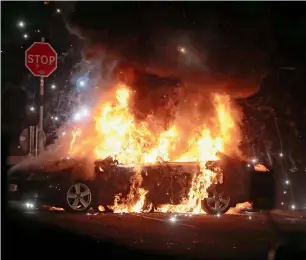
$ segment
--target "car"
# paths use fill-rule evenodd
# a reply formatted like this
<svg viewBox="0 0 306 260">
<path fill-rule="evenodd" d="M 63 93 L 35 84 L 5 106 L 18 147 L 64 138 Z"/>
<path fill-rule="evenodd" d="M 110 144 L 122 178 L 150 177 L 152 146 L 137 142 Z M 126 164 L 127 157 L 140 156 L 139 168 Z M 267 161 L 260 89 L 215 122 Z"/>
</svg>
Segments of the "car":
<svg viewBox="0 0 306 260">
<path fill-rule="evenodd" d="M 65 159 L 46 164 L 39 164 L 35 167 L 31 166 L 14 166 L 9 173 L 9 201 L 22 203 L 28 207 L 47 205 L 63 208 L 68 211 L 77 212 L 85 212 L 92 208 L 97 208 L 101 205 L 107 210 L 114 210 L 109 205 L 114 205 L 114 198 L 118 198 L 118 194 L 125 200 L 131 193 L 131 189 L 143 188 L 146 192 L 142 210 L 151 206 L 151 211 L 160 210 L 162 205 L 168 204 L 177 205 L 181 203 L 183 198 L 189 197 L 193 179 L 200 175 L 202 165 L 197 162 L 163 162 L 151 164 L 136 165 L 122 165 L 110 157 L 104 160 L 98 160 L 88 166 L 82 161 L 71 159 Z M 197 191 L 207 195 L 199 197 L 202 210 L 209 214 L 223 214 L 238 203 L 248 201 L 250 197 L 249 190 L 250 174 L 255 171 L 254 167 L 247 167 L 245 162 L 237 158 L 232 158 L 222 154 L 219 160 L 206 162 L 205 168 L 216 172 L 215 181 L 204 191 L 203 181 L 201 186 L 196 187 Z M 131 199 L 137 199 L 137 194 Z"/>
</svg>

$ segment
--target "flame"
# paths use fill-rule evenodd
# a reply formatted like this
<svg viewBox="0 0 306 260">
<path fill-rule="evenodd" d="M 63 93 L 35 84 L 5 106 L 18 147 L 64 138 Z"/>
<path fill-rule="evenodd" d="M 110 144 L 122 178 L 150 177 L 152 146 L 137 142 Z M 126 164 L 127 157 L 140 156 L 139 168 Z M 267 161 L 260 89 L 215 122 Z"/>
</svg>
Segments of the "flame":
<svg viewBox="0 0 306 260">
<path fill-rule="evenodd" d="M 74 147 L 76 140 L 77 137 L 81 135 L 81 129 L 79 128 L 74 129 L 71 133 L 72 137 L 71 143 L 70 141 L 70 146 L 69 150 L 68 155 L 72 155 L 73 153 L 73 149 L 76 147 Z M 74 152 L 76 152 L 75 150 Z"/>
<path fill-rule="evenodd" d="M 206 190 L 216 179 L 216 173 L 206 168 L 206 161 L 211 160 L 218 160 L 217 152 L 235 152 L 232 147 L 236 148 L 239 140 L 239 130 L 235 122 L 235 110 L 233 110 L 230 98 L 224 94 L 213 94 L 214 113 L 211 117 L 215 119 L 208 121 L 202 120 L 198 125 L 200 114 L 190 113 L 185 116 L 177 114 L 171 125 L 166 128 L 160 126 L 157 119 L 152 115 L 143 120 L 136 119 L 133 112 L 133 92 L 125 84 L 118 84 L 114 95 L 107 95 L 107 99 L 97 109 L 94 120 L 95 128 L 94 132 L 84 133 L 78 128 L 73 132 L 69 153 L 72 156 L 85 151 L 93 151 L 93 157 L 97 159 L 104 159 L 110 156 L 123 164 L 135 164 L 154 163 L 160 161 L 187 162 L 199 162 L 199 170 L 193 176 L 190 190 L 187 197 L 182 199 L 180 205 L 161 205 L 157 210 L 161 212 L 183 212 L 202 213 L 201 201 L 208 196 Z M 125 199 L 120 193 L 115 196 L 114 205 L 108 206 L 115 212 L 142 212 L 146 196 L 148 191 L 141 187 L 142 183 L 141 171 L 137 169 L 132 177 L 130 191 Z M 81 140 L 76 142 L 77 137 Z"/>
<path fill-rule="evenodd" d="M 254 169 L 259 172 L 269 172 L 268 168 L 262 164 L 256 164 L 255 166 L 254 164 Z"/>
<path fill-rule="evenodd" d="M 228 212 L 226 213 L 229 214 L 238 214 L 244 211 L 251 210 L 253 208 L 253 204 L 250 202 L 242 202 L 244 203 L 239 203 L 234 207 L 236 208 L 230 208 Z"/>
</svg>

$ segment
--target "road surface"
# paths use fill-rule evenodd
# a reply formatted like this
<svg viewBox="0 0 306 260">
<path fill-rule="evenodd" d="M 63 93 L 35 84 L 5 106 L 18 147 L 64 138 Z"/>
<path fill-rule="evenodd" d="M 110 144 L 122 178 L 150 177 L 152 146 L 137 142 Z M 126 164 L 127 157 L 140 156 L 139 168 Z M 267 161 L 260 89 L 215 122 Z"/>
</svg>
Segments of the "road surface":
<svg viewBox="0 0 306 260">
<path fill-rule="evenodd" d="M 265 215 L 259 213 L 240 215 L 225 215 L 221 216 L 195 215 L 150 213 L 146 214 L 106 214 L 101 213 L 97 215 L 77 214 L 72 214 L 64 212 L 39 212 L 35 213 L 25 213 L 24 217 L 29 218 L 43 224 L 60 227 L 60 229 L 69 230 L 74 233 L 83 235 L 93 238 L 95 243 L 103 245 L 105 241 L 134 250 L 160 254 L 164 256 L 179 256 L 183 258 L 214 259 L 267 259 L 268 250 L 276 244 L 275 235 Z M 275 217 L 283 230 L 293 230 L 306 231 L 306 219 Z"/>
</svg>

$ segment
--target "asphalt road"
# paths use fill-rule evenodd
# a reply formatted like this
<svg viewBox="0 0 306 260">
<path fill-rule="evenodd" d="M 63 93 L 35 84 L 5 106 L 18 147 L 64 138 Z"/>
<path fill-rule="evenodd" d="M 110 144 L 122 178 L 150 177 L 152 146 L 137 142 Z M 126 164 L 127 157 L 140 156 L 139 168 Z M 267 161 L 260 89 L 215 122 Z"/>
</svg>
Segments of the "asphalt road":
<svg viewBox="0 0 306 260">
<path fill-rule="evenodd" d="M 205 259 L 267 259 L 269 249 L 277 243 L 276 235 L 265 215 L 257 213 L 250 215 L 225 215 L 220 217 L 203 215 L 180 215 L 155 213 L 141 214 L 100 214 L 96 215 L 78 214 L 72 214 L 64 212 L 38 212 L 36 213 L 25 213 L 21 218 L 30 220 L 49 227 L 57 227 L 61 230 L 72 231 L 72 234 L 77 234 L 86 237 L 92 238 L 91 243 L 95 243 L 96 248 L 104 248 L 106 242 L 119 247 L 127 248 L 136 252 L 141 252 L 158 254 L 165 257 L 174 256 L 179 256 L 180 258 Z M 279 217 L 275 217 L 281 228 L 286 231 L 291 230 L 306 231 L 306 221 L 301 219 L 287 219 Z"/>
</svg>

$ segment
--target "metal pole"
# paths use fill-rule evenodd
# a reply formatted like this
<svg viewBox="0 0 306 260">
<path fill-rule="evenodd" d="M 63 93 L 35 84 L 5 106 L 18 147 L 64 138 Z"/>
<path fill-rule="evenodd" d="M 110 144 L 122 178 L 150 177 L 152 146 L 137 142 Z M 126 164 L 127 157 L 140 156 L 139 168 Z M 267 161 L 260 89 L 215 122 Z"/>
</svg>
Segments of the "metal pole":
<svg viewBox="0 0 306 260">
<path fill-rule="evenodd" d="M 33 126 L 30 126 L 29 129 L 29 153 L 31 156 L 33 151 L 32 150 L 33 146 L 32 148 L 33 142 Z"/>
<path fill-rule="evenodd" d="M 37 125 L 35 128 L 36 132 L 35 130 L 35 155 L 37 158 L 38 154 L 38 131 L 39 127 Z"/>
<path fill-rule="evenodd" d="M 44 107 L 44 77 L 40 77 L 40 112 L 39 129 L 39 152 L 41 153 L 44 149 L 44 145 L 42 136 L 43 130 L 43 125 Z M 41 39 L 41 42 L 44 42 L 45 40 L 45 38 L 43 36 Z"/>
</svg>

